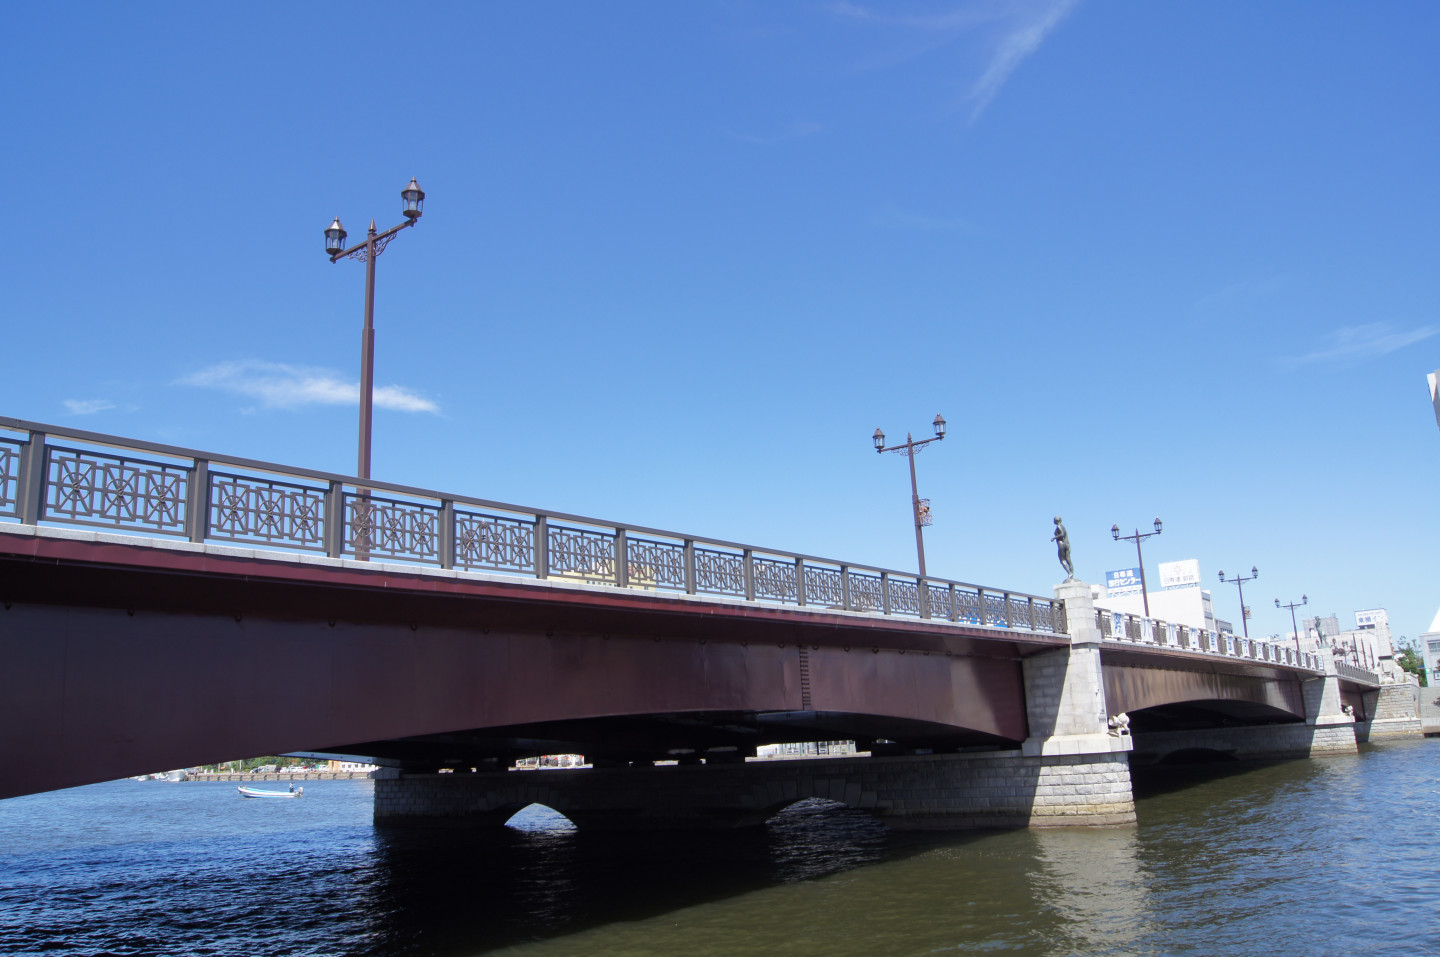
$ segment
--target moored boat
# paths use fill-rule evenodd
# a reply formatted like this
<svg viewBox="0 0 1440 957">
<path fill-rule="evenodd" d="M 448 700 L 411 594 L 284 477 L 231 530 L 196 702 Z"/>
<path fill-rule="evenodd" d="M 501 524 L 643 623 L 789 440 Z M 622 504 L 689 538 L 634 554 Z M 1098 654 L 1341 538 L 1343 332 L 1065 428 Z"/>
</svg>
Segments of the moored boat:
<svg viewBox="0 0 1440 957">
<path fill-rule="evenodd" d="M 238 786 L 237 790 L 242 797 L 249 798 L 297 798 L 303 796 L 304 787 L 296 788 L 292 785 L 289 791 L 275 791 Z"/>
</svg>

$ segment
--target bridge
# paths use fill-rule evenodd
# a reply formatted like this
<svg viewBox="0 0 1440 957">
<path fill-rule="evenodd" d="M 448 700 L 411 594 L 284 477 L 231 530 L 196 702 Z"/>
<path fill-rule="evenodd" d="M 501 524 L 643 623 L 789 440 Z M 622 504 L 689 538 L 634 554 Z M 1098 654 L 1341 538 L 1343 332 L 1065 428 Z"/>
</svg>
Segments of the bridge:
<svg viewBox="0 0 1440 957">
<path fill-rule="evenodd" d="M 587 826 L 734 826 L 757 823 L 789 802 L 814 795 L 864 807 L 899 827 L 1124 823 L 1133 819 L 1129 763 L 1197 751 L 1249 758 L 1355 751 L 1357 737 L 1420 731 L 1386 705 L 1379 677 L 1277 646 L 1094 609 L 1088 584 L 1068 581 L 1047 597 L 795 553 L 0 417 L 0 798 L 250 755 L 310 751 L 366 755 L 385 766 L 376 790 L 376 821 L 496 823 L 536 800 Z M 762 744 L 853 739 L 868 757 L 798 762 L 754 761 Z M 583 752 L 593 770 L 506 772 L 515 757 Z M 1108 726 L 1123 711 L 1129 730 Z"/>
</svg>

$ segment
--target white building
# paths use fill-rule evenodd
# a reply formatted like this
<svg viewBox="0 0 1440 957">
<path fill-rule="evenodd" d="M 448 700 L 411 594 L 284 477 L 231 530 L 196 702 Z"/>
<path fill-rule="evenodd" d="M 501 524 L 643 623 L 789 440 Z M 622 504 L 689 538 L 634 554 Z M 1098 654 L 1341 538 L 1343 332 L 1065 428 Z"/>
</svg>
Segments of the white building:
<svg viewBox="0 0 1440 957">
<path fill-rule="evenodd" d="M 1139 568 L 1107 571 L 1107 585 L 1092 586 L 1095 607 L 1133 615 L 1144 615 L 1147 597 L 1150 618 L 1210 631 L 1230 630 L 1228 626 L 1215 618 L 1210 590 L 1201 587 L 1198 560 L 1159 563 L 1160 591 L 1141 590 Z"/>
</svg>

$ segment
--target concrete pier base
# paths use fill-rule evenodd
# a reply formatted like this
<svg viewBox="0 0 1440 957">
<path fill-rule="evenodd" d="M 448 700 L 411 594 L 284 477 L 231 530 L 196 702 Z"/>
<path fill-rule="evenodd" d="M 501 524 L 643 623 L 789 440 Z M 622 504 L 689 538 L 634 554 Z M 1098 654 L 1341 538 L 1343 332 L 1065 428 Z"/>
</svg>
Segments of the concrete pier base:
<svg viewBox="0 0 1440 957">
<path fill-rule="evenodd" d="M 1355 724 L 1350 722 L 1315 725 L 1298 722 L 1289 724 L 1152 732 L 1136 737 L 1132 759 L 1137 766 L 1152 764 L 1184 752 L 1209 752 L 1239 760 L 1256 760 L 1304 758 L 1326 755 L 1356 753 Z"/>
<path fill-rule="evenodd" d="M 1030 756 L 1018 751 L 759 762 L 720 765 L 403 775 L 375 781 L 374 820 L 381 826 L 500 826 L 523 807 L 537 802 L 565 815 L 582 829 L 723 829 L 757 826 L 788 805 L 807 798 L 822 798 L 865 810 L 896 829 L 1008 828 L 1131 824 L 1135 819 L 1127 755 L 1123 752 Z"/>
</svg>

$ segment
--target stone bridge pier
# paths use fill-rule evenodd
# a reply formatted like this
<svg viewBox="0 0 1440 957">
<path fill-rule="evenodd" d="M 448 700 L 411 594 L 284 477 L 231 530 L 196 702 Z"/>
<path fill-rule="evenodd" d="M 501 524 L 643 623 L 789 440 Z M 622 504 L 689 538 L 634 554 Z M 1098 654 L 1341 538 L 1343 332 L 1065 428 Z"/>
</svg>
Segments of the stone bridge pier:
<svg viewBox="0 0 1440 957">
<path fill-rule="evenodd" d="M 1135 822 L 1128 759 L 1131 739 L 1108 734 L 1099 645 L 1088 585 L 1072 581 L 1057 590 L 1070 606 L 1071 645 L 1024 658 L 1022 669 L 1029 736 L 1016 749 L 825 759 L 751 761 L 736 763 L 563 770 L 416 774 L 393 773 L 376 781 L 375 823 L 394 826 L 500 826 L 519 809 L 537 802 L 568 816 L 580 828 L 731 828 L 758 825 L 789 804 L 808 798 L 827 799 L 869 812 L 893 827 L 919 829 L 1121 825 Z"/>
</svg>

